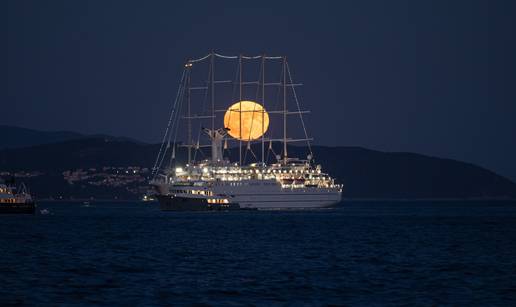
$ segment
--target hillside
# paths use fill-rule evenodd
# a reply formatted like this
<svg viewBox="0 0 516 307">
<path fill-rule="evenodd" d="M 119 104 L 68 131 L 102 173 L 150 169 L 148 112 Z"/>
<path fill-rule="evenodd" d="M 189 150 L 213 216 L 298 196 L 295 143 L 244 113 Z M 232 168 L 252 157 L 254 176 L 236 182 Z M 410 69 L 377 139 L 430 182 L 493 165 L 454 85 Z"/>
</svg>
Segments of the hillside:
<svg viewBox="0 0 516 307">
<path fill-rule="evenodd" d="M 16 173 L 20 180 L 27 182 L 38 197 L 54 197 L 137 198 L 144 192 L 159 145 L 141 144 L 126 140 L 98 138 L 89 138 L 23 148 L 0 150 L 0 174 Z M 453 160 L 431 157 L 410 153 L 389 153 L 354 147 L 335 147 L 313 146 L 316 163 L 321 163 L 324 169 L 345 186 L 344 196 L 348 198 L 516 198 L 516 184 L 507 179 L 481 167 Z M 306 157 L 306 147 L 290 147 L 289 151 L 292 156 Z M 184 150 L 178 150 L 178 163 L 183 163 L 186 155 Z M 237 150 L 230 150 L 229 154 L 234 158 L 237 154 Z M 260 152 L 257 146 L 254 152 Z"/>
<path fill-rule="evenodd" d="M 84 135 L 78 133 L 66 131 L 51 131 L 53 132 L 42 131 L 12 126 L 0 125 L 0 135 L 2 135 L 2 141 L 0 144 L 0 149 L 11 148 L 15 148 L 31 146 L 42 144 L 53 143 L 82 138 Z"/>
<path fill-rule="evenodd" d="M 45 144 L 49 144 L 79 139 L 92 138 L 103 138 L 113 140 L 125 140 L 134 142 L 138 142 L 129 138 L 119 137 L 114 137 L 100 134 L 94 135 L 86 135 L 74 132 L 66 131 L 43 131 L 5 125 L 0 125 L 0 135 L 2 135 L 2 140 L 0 143 L 0 149 L 15 148 L 27 147 Z"/>
</svg>

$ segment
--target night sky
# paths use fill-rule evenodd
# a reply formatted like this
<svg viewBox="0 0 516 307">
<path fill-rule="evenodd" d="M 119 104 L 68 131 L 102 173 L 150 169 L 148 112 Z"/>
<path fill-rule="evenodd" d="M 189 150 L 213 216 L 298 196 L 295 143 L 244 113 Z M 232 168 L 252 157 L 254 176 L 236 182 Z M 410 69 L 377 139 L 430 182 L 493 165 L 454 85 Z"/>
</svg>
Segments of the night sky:
<svg viewBox="0 0 516 307">
<path fill-rule="evenodd" d="M 516 180 L 516 1 L 443 1 L 184 1 L 4 1 L 3 48 L 5 62 L 0 123 L 44 130 L 68 130 L 91 134 L 100 133 L 131 137 L 150 142 L 159 142 L 165 127 L 169 110 L 185 60 L 191 57 L 200 57 L 214 50 L 222 54 L 287 55 L 295 80 L 304 84 L 299 90 L 302 105 L 313 112 L 308 117 L 308 127 L 317 144 L 359 146 L 380 150 L 413 152 L 462 160 L 484 166 Z"/>
</svg>

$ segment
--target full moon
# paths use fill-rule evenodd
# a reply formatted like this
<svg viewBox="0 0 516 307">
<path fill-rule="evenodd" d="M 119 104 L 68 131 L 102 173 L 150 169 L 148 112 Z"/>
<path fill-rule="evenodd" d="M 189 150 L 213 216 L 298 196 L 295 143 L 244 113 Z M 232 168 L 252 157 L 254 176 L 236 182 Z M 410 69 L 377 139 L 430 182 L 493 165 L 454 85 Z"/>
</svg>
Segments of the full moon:
<svg viewBox="0 0 516 307">
<path fill-rule="evenodd" d="M 234 138 L 247 141 L 258 139 L 267 131 L 269 123 L 269 116 L 263 106 L 256 102 L 244 100 L 236 103 L 229 107 L 224 116 L 224 127 L 229 129 L 228 134 Z M 240 118 L 242 119 L 242 123 L 240 125 Z M 242 131 L 239 131 L 241 127 Z"/>
</svg>

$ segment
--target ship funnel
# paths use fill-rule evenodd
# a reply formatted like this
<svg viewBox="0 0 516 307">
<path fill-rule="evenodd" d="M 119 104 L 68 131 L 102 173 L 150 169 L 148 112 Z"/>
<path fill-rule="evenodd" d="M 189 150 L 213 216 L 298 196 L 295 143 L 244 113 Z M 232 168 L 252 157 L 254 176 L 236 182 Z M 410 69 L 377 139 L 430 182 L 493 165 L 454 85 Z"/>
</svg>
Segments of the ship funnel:
<svg viewBox="0 0 516 307">
<path fill-rule="evenodd" d="M 224 138 L 227 133 L 227 129 L 221 128 L 216 130 L 212 130 L 207 128 L 203 128 L 203 131 L 210 137 L 211 141 L 212 161 L 214 162 L 218 162 L 223 160 L 223 147 L 222 142 Z"/>
</svg>

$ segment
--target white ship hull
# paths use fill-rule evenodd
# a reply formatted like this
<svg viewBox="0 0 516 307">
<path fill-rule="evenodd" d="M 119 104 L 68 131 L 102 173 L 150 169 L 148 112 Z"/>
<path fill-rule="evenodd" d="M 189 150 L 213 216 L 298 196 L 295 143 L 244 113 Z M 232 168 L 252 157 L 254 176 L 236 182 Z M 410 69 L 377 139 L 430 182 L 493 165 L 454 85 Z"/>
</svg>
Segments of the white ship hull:
<svg viewBox="0 0 516 307">
<path fill-rule="evenodd" d="M 331 206 L 341 201 L 341 194 L 339 189 L 307 188 L 282 188 L 280 184 L 272 180 L 247 180 L 249 181 L 237 182 L 237 186 L 233 186 L 225 184 L 213 188 L 214 192 L 218 194 L 224 194 L 232 196 L 230 200 L 232 202 L 238 203 L 241 208 L 273 209 L 306 208 L 318 208 Z"/>
<path fill-rule="evenodd" d="M 315 187 L 293 188 L 282 188 L 281 184 L 274 180 L 246 180 L 235 182 L 215 182 L 210 187 L 200 188 L 199 187 L 171 186 L 162 185 L 160 188 L 160 195 L 168 195 L 172 198 L 199 199 L 210 199 L 214 197 L 222 199 L 227 199 L 228 203 L 237 205 L 242 209 L 266 209 L 270 210 L 279 209 L 304 209 L 329 207 L 336 204 L 341 201 L 341 192 L 339 188 L 321 188 Z"/>
</svg>

